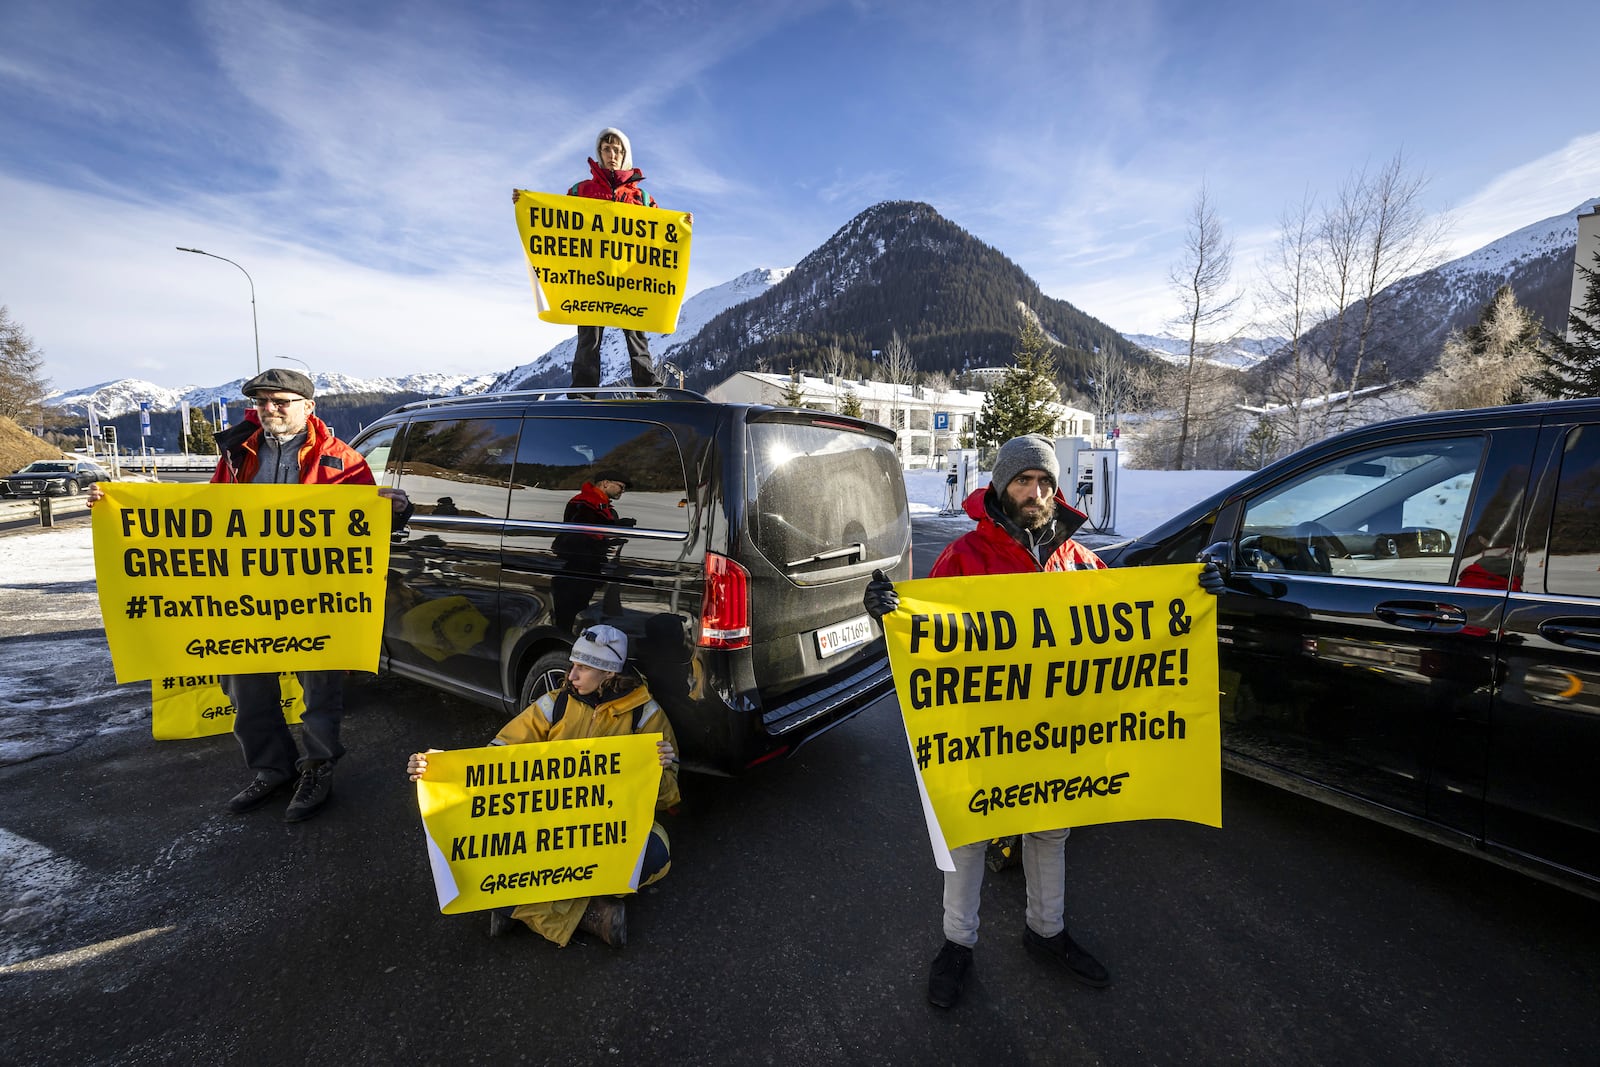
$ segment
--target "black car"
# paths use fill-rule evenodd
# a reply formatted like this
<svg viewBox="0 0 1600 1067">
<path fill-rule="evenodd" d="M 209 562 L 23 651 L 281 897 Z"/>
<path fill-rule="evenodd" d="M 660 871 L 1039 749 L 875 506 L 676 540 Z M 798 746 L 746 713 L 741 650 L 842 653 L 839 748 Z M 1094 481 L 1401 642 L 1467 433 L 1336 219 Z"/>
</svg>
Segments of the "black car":
<svg viewBox="0 0 1600 1067">
<path fill-rule="evenodd" d="M 94 482 L 111 480 L 110 473 L 95 463 L 84 460 L 63 459 L 34 461 L 4 480 L 6 495 L 18 497 L 36 497 L 42 495 L 73 495 Z"/>
<path fill-rule="evenodd" d="M 1308 447 L 1242 480 L 1136 540 L 1100 551 L 1116 566 L 1190 562 L 1203 552 L 1228 569 L 1230 591 L 1218 603 L 1224 762 L 1235 770 L 1484 854 L 1593 895 L 1600 895 L 1600 529 L 1600 399 L 1428 414 L 1360 428 Z"/>
<path fill-rule="evenodd" d="M 862 611 L 862 592 L 876 567 L 899 579 L 910 578 L 910 523 L 893 431 L 858 419 L 809 411 L 713 402 L 686 390 L 577 393 L 524 392 L 440 399 L 404 405 L 370 425 L 354 441 L 382 483 L 405 490 L 416 509 L 408 524 L 393 534 L 383 652 L 386 669 L 503 711 L 509 717 L 561 680 L 575 635 L 597 621 L 616 626 L 630 636 L 630 657 L 671 719 L 687 766 L 729 774 L 788 752 L 894 691 L 881 629 Z M 610 519 L 579 503 L 600 483 L 625 486 Z"/>
</svg>

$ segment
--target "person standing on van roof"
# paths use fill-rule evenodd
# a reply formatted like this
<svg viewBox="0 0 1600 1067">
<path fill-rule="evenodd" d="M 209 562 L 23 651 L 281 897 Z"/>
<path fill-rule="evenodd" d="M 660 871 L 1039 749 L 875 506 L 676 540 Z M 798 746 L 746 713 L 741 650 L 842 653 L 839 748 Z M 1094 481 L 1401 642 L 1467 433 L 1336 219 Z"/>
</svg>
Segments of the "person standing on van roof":
<svg viewBox="0 0 1600 1067">
<path fill-rule="evenodd" d="M 628 639 L 619 629 L 603 624 L 586 629 L 573 645 L 568 673 L 562 687 L 543 695 L 500 730 L 490 745 L 522 744 L 646 733 L 662 733 L 657 749 L 662 770 L 656 810 L 668 810 L 680 803 L 677 756 L 673 728 L 641 677 L 626 671 Z M 561 947 L 566 945 L 577 931 L 583 931 L 618 949 L 626 943 L 626 910 L 623 900 L 612 897 L 580 897 L 493 909 L 490 913 L 490 936 L 497 937 L 514 931 L 519 921 Z M 671 870 L 670 844 L 664 828 L 656 821 L 649 834 L 640 875 L 640 888 L 660 880 Z M 408 757 L 407 775 L 414 783 L 426 774 L 429 750 Z"/>
<path fill-rule="evenodd" d="M 279 673 L 219 675 L 219 682 L 235 708 L 234 734 L 255 777 L 226 804 L 237 815 L 259 808 L 292 781 L 296 786 L 284 817 L 296 823 L 312 816 L 331 796 L 333 767 L 345 751 L 338 737 L 343 708 L 343 670 L 304 670 L 297 673 L 303 692 L 302 755 L 283 717 Z M 271 368 L 248 380 L 240 391 L 254 402 L 238 425 L 215 435 L 220 455 L 211 483 L 376 484 L 366 459 L 337 438 L 315 414 L 314 384 L 307 375 L 291 369 Z M 384 488 L 378 492 L 390 499 L 396 525 L 402 525 L 412 510 L 403 490 Z M 105 495 L 96 484 L 87 499 L 91 506 Z"/>
<path fill-rule="evenodd" d="M 1087 517 L 1070 506 L 1058 488 L 1059 466 L 1051 440 L 1033 433 L 1011 439 L 1000 447 L 990 484 L 967 495 L 964 509 L 979 525 L 946 547 L 930 570 L 930 577 L 940 577 L 1099 569 L 1106 567 L 1094 552 L 1071 538 Z M 1030 953 L 1055 965 L 1083 984 L 1102 989 L 1111 982 L 1107 969 L 1069 936 L 1065 924 L 1065 842 L 1071 830 L 1065 828 L 1022 834 L 1022 858 L 1027 888 L 1027 909 L 1023 940 Z M 987 840 L 951 849 L 955 870 L 944 874 L 944 944 L 931 965 L 928 998 L 936 1007 L 951 1008 L 959 997 L 977 939 Z M 893 585 L 880 569 L 869 583 L 862 602 L 867 611 L 877 620 L 897 609 L 899 601 Z M 1221 589 L 1222 577 L 1215 565 L 1209 563 L 1201 584 L 1214 593 Z"/>
<path fill-rule="evenodd" d="M 596 136 L 595 158 L 589 158 L 590 177 L 573 184 L 567 194 L 649 207 L 658 206 L 653 198 L 639 186 L 645 176 L 633 163 L 630 141 L 622 131 L 608 126 Z M 604 326 L 579 326 L 572 376 L 572 388 L 593 388 L 601 385 L 600 349 Z M 632 381 L 635 386 L 650 387 L 663 384 L 655 372 L 647 338 L 642 331 L 623 329 L 624 340 L 629 354 Z M 521 195 L 514 189 L 512 199 L 515 204 Z M 686 218 L 692 227 L 694 217 L 690 213 Z"/>
</svg>

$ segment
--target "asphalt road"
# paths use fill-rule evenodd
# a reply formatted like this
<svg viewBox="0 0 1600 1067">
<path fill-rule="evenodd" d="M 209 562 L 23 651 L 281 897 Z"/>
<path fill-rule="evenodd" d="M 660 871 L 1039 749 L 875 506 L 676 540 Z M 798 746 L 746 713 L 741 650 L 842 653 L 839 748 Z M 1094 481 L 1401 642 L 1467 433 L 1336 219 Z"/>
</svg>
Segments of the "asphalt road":
<svg viewBox="0 0 1600 1067">
<path fill-rule="evenodd" d="M 686 776 L 670 876 L 630 904 L 630 945 L 620 953 L 583 941 L 559 951 L 530 934 L 489 941 L 483 916 L 441 917 L 436 907 L 412 791 L 401 772 L 408 751 L 482 744 L 500 725 L 499 716 L 391 678 L 354 683 L 334 801 L 316 820 L 288 827 L 278 805 L 236 818 L 221 804 L 245 779 L 231 738 L 157 744 L 138 731 L 109 732 L 63 754 L 0 769 L 0 828 L 60 856 L 30 906 L 52 915 L 29 932 L 21 960 L 0 970 L 0 1062 L 9 1063 L 949 1063 L 1594 1064 L 1600 1057 L 1600 904 L 1235 776 L 1224 776 L 1223 829 L 1159 821 L 1080 829 L 1068 843 L 1070 928 L 1113 972 L 1109 990 L 1086 990 L 1044 971 L 1022 949 L 1023 887 L 1020 869 L 989 876 L 974 974 L 959 1006 L 945 1013 L 925 1003 L 926 968 L 939 944 L 940 878 L 930 858 L 901 727 L 892 705 L 881 705 L 764 772 L 736 780 Z M 918 523 L 917 570 L 925 573 L 952 524 Z"/>
</svg>

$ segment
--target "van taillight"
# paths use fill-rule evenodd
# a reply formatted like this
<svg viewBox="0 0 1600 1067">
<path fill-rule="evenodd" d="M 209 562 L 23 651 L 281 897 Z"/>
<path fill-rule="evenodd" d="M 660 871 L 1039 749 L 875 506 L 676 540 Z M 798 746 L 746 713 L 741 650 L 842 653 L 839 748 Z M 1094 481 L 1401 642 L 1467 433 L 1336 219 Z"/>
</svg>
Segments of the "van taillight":
<svg viewBox="0 0 1600 1067">
<path fill-rule="evenodd" d="M 751 640 L 749 604 L 749 576 L 747 571 L 737 563 L 721 555 L 707 552 L 704 561 L 705 582 L 698 645 L 705 648 L 738 649 L 749 647 Z"/>
</svg>

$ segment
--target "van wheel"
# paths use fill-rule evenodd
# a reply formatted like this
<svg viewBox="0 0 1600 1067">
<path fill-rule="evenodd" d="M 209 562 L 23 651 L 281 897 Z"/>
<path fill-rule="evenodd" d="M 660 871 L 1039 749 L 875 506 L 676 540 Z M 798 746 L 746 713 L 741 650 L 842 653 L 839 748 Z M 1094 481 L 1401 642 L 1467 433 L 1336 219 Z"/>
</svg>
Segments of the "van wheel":
<svg viewBox="0 0 1600 1067">
<path fill-rule="evenodd" d="M 521 696 L 521 706 L 525 708 L 531 705 L 541 696 L 558 688 L 565 678 L 570 661 L 568 654 L 562 650 L 544 654 L 535 662 L 524 680 Z"/>
</svg>

